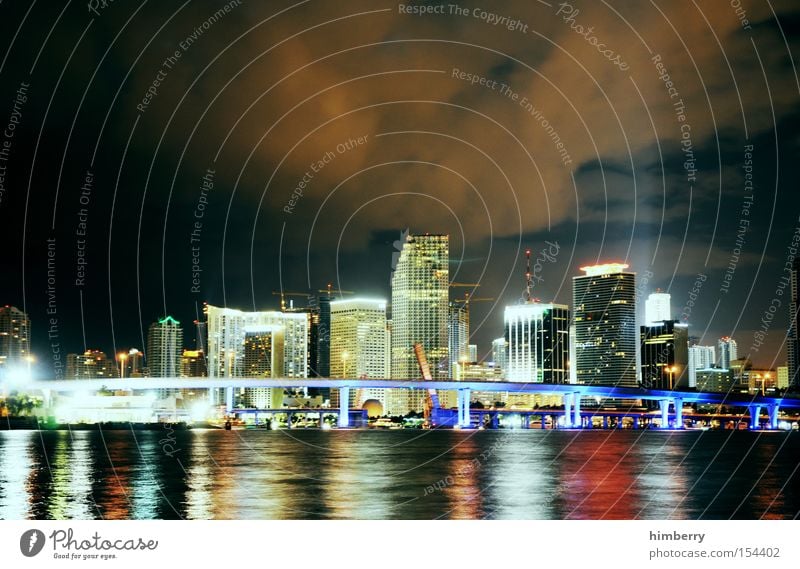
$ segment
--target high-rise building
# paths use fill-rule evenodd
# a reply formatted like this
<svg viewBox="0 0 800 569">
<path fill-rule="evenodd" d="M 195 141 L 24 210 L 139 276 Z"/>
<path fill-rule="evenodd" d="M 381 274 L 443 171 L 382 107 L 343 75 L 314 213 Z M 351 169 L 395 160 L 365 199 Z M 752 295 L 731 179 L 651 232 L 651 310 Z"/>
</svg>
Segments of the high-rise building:
<svg viewBox="0 0 800 569">
<path fill-rule="evenodd" d="M 393 379 L 412 379 L 420 376 L 413 346 L 419 342 L 424 348 L 434 379 L 445 379 L 449 377 L 448 338 L 449 254 L 449 237 L 445 235 L 414 235 L 408 234 L 405 240 L 392 276 L 392 331 L 391 374 Z M 388 408 L 392 414 L 405 413 L 411 410 L 419 412 L 423 409 L 425 390 L 398 390 L 389 392 Z"/>
<path fill-rule="evenodd" d="M 318 373 L 316 369 L 318 362 L 318 357 L 319 325 L 320 319 L 319 308 L 316 304 L 315 297 L 308 295 L 308 306 L 294 306 L 294 301 L 290 299 L 288 307 L 282 302 L 282 313 L 304 314 L 307 320 L 306 351 L 306 377 L 318 377 Z M 307 396 L 310 390 L 303 388 L 294 391 L 301 391 L 303 397 Z M 322 390 L 312 389 L 315 396 Z"/>
<path fill-rule="evenodd" d="M 670 303 L 671 298 L 670 294 L 658 291 L 649 295 L 645 302 L 645 325 L 649 326 L 660 322 L 672 319 Z"/>
<path fill-rule="evenodd" d="M 205 355 L 208 344 L 208 332 L 207 321 L 203 320 L 194 320 L 193 323 L 195 327 L 195 342 L 194 349 L 200 351 Z M 205 305 L 204 306 L 204 315 L 205 313 Z"/>
<path fill-rule="evenodd" d="M 719 362 L 719 367 L 723 369 L 730 369 L 732 361 L 738 359 L 737 344 L 735 340 L 729 337 L 723 337 L 718 340 Z"/>
<path fill-rule="evenodd" d="M 148 377 L 149 371 L 144 364 L 144 354 L 136 348 L 132 348 L 127 352 L 120 352 L 117 357 L 119 365 L 120 378 L 129 378 Z"/>
<path fill-rule="evenodd" d="M 508 342 L 505 337 L 501 337 L 492 341 L 492 359 L 496 368 L 501 369 L 504 378 L 508 365 Z"/>
<path fill-rule="evenodd" d="M 697 376 L 696 375 L 696 370 L 703 369 L 711 369 L 716 365 L 715 348 L 714 346 L 691 345 L 688 350 L 688 375 L 689 381 L 688 386 L 692 388 L 696 387 Z"/>
<path fill-rule="evenodd" d="M 537 383 L 569 383 L 569 339 L 570 311 L 566 305 L 549 303 L 527 302 L 523 304 L 507 306 L 504 313 L 505 331 L 508 348 L 508 358 L 505 376 L 507 381 Z"/>
<path fill-rule="evenodd" d="M 107 358 L 105 353 L 99 350 L 88 350 L 81 354 L 67 354 L 65 379 L 85 379 L 114 378 L 118 377 L 118 372 L 114 360 Z"/>
<path fill-rule="evenodd" d="M 319 324 L 317 336 L 317 375 L 320 377 L 330 377 L 330 341 L 331 319 L 331 309 L 330 305 L 331 299 L 330 295 L 324 295 L 319 298 Z"/>
<path fill-rule="evenodd" d="M 778 389 L 784 389 L 788 387 L 789 383 L 789 379 L 788 366 L 778 366 L 776 373 L 776 384 Z"/>
<path fill-rule="evenodd" d="M 387 301 L 382 299 L 371 299 L 356 298 L 331 302 L 331 327 L 330 350 L 331 378 L 359 378 L 382 379 L 388 377 L 388 336 L 386 322 Z M 350 405 L 360 407 L 369 399 L 378 400 L 386 410 L 386 395 L 384 389 L 365 389 L 351 390 Z M 331 390 L 331 406 L 339 405 L 338 390 Z"/>
<path fill-rule="evenodd" d="M 182 354 L 181 363 L 181 377 L 207 377 L 207 372 L 206 361 L 205 354 L 200 350 L 191 350 L 185 349 Z"/>
<path fill-rule="evenodd" d="M 582 267 L 585 275 L 573 277 L 573 303 L 575 334 L 575 353 L 572 358 L 578 383 L 587 384 L 632 387 L 637 387 L 637 353 L 639 341 L 636 323 L 636 306 L 635 273 L 627 272 L 628 265 L 615 263 Z"/>
<path fill-rule="evenodd" d="M 800 334 L 798 331 L 798 317 L 800 317 L 800 296 L 800 257 L 796 257 L 793 262 L 789 277 L 790 294 L 789 303 L 789 325 L 787 335 L 787 357 L 788 387 L 795 389 L 800 388 Z"/>
<path fill-rule="evenodd" d="M 469 306 L 467 302 L 455 301 L 449 303 L 448 332 L 450 371 L 451 378 L 460 378 L 465 364 L 470 361 L 469 358 Z"/>
<path fill-rule="evenodd" d="M 470 363 L 474 363 L 478 362 L 478 348 L 477 344 L 468 344 L 468 358 Z"/>
<path fill-rule="evenodd" d="M 689 388 L 688 357 L 688 326 L 674 320 L 665 320 L 652 325 L 642 326 L 640 330 L 641 352 L 641 368 L 642 386 L 649 389 L 661 389 L 668 390 Z"/>
<path fill-rule="evenodd" d="M 308 331 L 308 315 L 304 313 L 269 311 L 247 312 L 235 309 L 218 307 L 209 304 L 207 312 L 208 318 L 208 339 L 209 351 L 207 355 L 209 377 L 245 377 L 244 358 L 244 343 L 247 329 L 262 327 L 283 327 L 284 341 L 284 357 L 277 370 L 282 377 L 295 378 L 307 377 Z"/>
<path fill-rule="evenodd" d="M 245 327 L 243 362 L 242 372 L 244 377 L 262 378 L 272 378 L 279 377 L 284 359 L 285 344 L 283 335 L 284 329 L 280 326 L 251 325 Z M 245 406 L 259 409 L 280 408 L 283 402 L 284 389 L 279 387 L 273 388 L 260 388 L 245 388 L 241 394 Z"/>
<path fill-rule="evenodd" d="M 733 376 L 733 372 L 728 369 L 714 368 L 712 369 L 702 369 L 696 371 L 697 382 L 696 389 L 701 392 L 717 392 L 728 393 L 734 391 L 737 383 Z"/>
<path fill-rule="evenodd" d="M 23 369 L 27 372 L 30 361 L 30 321 L 27 314 L 15 307 L 7 305 L 0 308 L 0 377 L 9 370 L 18 369 Z"/>
<path fill-rule="evenodd" d="M 181 359 L 183 348 L 183 331 L 179 322 L 169 315 L 151 325 L 148 332 L 146 357 L 150 377 L 179 377 L 181 369 Z"/>
</svg>

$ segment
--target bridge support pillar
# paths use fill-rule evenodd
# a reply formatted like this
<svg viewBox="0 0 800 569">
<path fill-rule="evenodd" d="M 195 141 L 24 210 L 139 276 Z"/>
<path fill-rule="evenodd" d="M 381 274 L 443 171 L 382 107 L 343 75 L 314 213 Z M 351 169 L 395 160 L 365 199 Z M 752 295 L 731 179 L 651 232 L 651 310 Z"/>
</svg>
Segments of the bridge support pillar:
<svg viewBox="0 0 800 569">
<path fill-rule="evenodd" d="M 757 405 L 749 406 L 750 416 L 750 430 L 757 430 L 759 427 L 759 423 L 760 413 L 761 407 Z"/>
<path fill-rule="evenodd" d="M 343 386 L 339 388 L 339 405 L 338 428 L 345 428 L 349 427 L 349 394 L 350 388 L 347 386 Z"/>
<path fill-rule="evenodd" d="M 638 430 L 640 427 L 640 419 L 638 416 L 634 416 L 636 417 L 633 417 L 633 428 L 634 430 Z M 620 421 L 621 423 L 621 418 Z"/>
<path fill-rule="evenodd" d="M 50 389 L 42 389 L 43 401 L 43 409 L 47 410 L 51 409 L 52 405 L 52 393 Z"/>
<path fill-rule="evenodd" d="M 470 425 L 470 389 L 458 389 L 458 425 L 463 428 L 468 428 Z"/>
<path fill-rule="evenodd" d="M 675 416 L 675 429 L 684 429 L 683 418 L 683 400 L 680 398 L 674 398 Z"/>
<path fill-rule="evenodd" d="M 542 414 L 540 416 L 541 421 L 540 426 L 541 429 L 546 429 L 546 415 Z"/>
<path fill-rule="evenodd" d="M 602 420 L 602 428 L 604 429 L 608 429 L 608 417 L 607 415 L 603 415 Z"/>
<path fill-rule="evenodd" d="M 573 403 L 574 401 L 572 426 L 576 428 L 582 428 L 582 421 L 580 403 L 581 405 L 581 396 L 580 392 L 575 392 L 573 395 Z"/>
<path fill-rule="evenodd" d="M 768 406 L 770 425 L 770 429 L 774 430 L 778 430 L 779 414 L 779 405 L 775 404 L 772 404 Z"/>
<path fill-rule="evenodd" d="M 233 387 L 226 387 L 225 390 L 226 412 L 231 413 L 233 409 L 234 405 L 233 401 L 234 397 Z"/>
<path fill-rule="evenodd" d="M 572 418 L 572 411 L 573 393 L 565 393 L 563 397 L 564 415 L 564 427 L 570 427 L 572 424 L 571 420 Z"/>
<path fill-rule="evenodd" d="M 661 416 L 661 423 L 660 428 L 665 429 L 669 428 L 669 416 L 668 411 L 670 400 L 668 399 L 663 399 L 659 401 Z"/>
</svg>

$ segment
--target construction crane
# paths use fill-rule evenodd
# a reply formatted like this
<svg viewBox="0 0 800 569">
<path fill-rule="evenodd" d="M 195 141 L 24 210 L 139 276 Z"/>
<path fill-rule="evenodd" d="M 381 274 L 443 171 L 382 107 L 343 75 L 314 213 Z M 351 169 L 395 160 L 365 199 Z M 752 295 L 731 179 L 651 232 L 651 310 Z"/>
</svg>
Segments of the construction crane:
<svg viewBox="0 0 800 569">
<path fill-rule="evenodd" d="M 428 389 L 424 407 L 424 421 L 423 426 L 426 428 L 434 428 L 438 422 L 438 410 L 440 407 L 438 395 L 435 389 Z M 433 380 L 429 365 L 422 344 L 416 343 L 414 346 L 414 351 L 420 371 L 424 380 L 429 382 Z"/>
<path fill-rule="evenodd" d="M 481 286 L 480 285 L 480 283 L 469 283 L 451 282 L 448 286 L 452 288 L 465 287 L 470 287 L 472 288 Z"/>
<path fill-rule="evenodd" d="M 327 293 L 329 298 L 335 293 L 340 294 L 355 294 L 355 292 L 353 291 L 337 289 L 333 289 L 332 283 L 328 283 L 326 289 L 318 289 L 318 292 L 323 293 Z"/>
<path fill-rule="evenodd" d="M 311 296 L 308 292 L 298 292 L 276 291 L 272 291 L 272 295 L 281 296 L 281 311 L 286 311 L 286 303 L 285 296 L 303 296 L 307 298 Z"/>
</svg>

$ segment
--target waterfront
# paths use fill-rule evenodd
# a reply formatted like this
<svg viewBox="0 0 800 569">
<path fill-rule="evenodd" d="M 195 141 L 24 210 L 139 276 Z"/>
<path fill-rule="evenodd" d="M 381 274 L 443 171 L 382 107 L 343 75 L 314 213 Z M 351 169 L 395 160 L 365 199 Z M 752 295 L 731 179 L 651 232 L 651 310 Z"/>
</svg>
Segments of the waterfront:
<svg viewBox="0 0 800 569">
<path fill-rule="evenodd" d="M 0 519 L 627 519 L 794 519 L 800 512 L 800 433 L 721 431 L 662 432 L 646 431 L 273 431 L 172 430 L 167 427 L 160 431 L 0 431 Z"/>
</svg>

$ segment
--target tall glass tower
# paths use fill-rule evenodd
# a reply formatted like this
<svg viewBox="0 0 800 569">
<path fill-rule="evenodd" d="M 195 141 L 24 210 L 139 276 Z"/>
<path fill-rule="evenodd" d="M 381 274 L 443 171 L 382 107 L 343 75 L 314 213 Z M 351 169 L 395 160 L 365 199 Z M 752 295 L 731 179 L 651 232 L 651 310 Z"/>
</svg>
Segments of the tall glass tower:
<svg viewBox="0 0 800 569">
<path fill-rule="evenodd" d="M 723 337 L 718 340 L 719 362 L 719 366 L 723 369 L 731 369 L 731 361 L 738 359 L 738 355 L 737 342 L 733 339 L 729 337 Z"/>
<path fill-rule="evenodd" d="M 331 302 L 330 366 L 331 378 L 358 378 L 385 379 L 388 375 L 388 335 L 386 314 L 388 302 L 384 299 L 371 299 L 356 298 Z M 361 388 L 350 392 L 350 406 L 361 407 L 368 399 L 376 399 L 386 410 L 386 395 L 383 389 Z M 339 404 L 339 390 L 331 390 L 331 407 Z"/>
<path fill-rule="evenodd" d="M 0 377 L 5 370 L 30 365 L 30 321 L 26 313 L 13 306 L 7 306 L 0 307 Z"/>
<path fill-rule="evenodd" d="M 549 303 L 528 302 L 524 304 L 514 305 L 506 307 L 504 315 L 506 337 L 508 344 L 507 368 L 505 377 L 508 381 L 542 383 L 569 383 L 569 338 L 570 316 L 569 308 L 565 305 Z"/>
<path fill-rule="evenodd" d="M 166 316 L 151 325 L 148 332 L 146 357 L 149 372 L 152 377 L 179 377 L 181 373 L 181 362 L 183 347 L 183 332 L 180 322 L 170 316 Z"/>
<path fill-rule="evenodd" d="M 466 363 L 471 361 L 469 353 L 469 304 L 462 302 L 451 302 L 449 308 L 449 319 L 448 326 L 450 371 L 453 378 L 460 379 L 463 374 L 463 370 Z"/>
<path fill-rule="evenodd" d="M 630 387 L 637 387 L 637 349 L 639 341 L 639 331 L 636 325 L 635 273 L 627 272 L 628 264 L 611 263 L 581 268 L 585 275 L 573 277 L 573 303 L 575 334 L 575 351 L 574 360 L 577 382 L 582 384 Z"/>
<path fill-rule="evenodd" d="M 789 324 L 786 341 L 787 349 L 788 382 L 789 386 L 796 390 L 800 387 L 800 334 L 798 334 L 798 320 L 800 305 L 800 258 L 795 258 L 792 264 L 789 277 L 790 296 L 789 301 Z"/>
<path fill-rule="evenodd" d="M 424 347 L 434 380 L 448 378 L 448 357 L 449 235 L 414 235 L 408 234 L 392 277 L 392 293 L 391 378 L 396 379 L 412 379 L 420 377 L 413 346 L 418 342 Z M 389 395 L 388 407 L 391 412 L 421 411 L 423 407 L 424 390 L 392 390 Z"/>
</svg>

